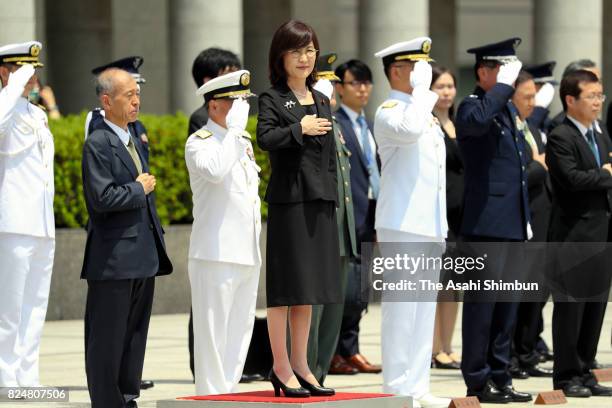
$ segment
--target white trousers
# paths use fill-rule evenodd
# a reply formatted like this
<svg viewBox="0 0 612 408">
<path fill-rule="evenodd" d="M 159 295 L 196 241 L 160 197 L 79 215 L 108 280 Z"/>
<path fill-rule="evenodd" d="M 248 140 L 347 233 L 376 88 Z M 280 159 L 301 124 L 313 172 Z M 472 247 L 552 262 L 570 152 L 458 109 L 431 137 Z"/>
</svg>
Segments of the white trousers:
<svg viewBox="0 0 612 408">
<path fill-rule="evenodd" d="M 47 309 L 55 246 L 55 240 L 51 238 L 44 238 L 15 234 L 0 233 L 0 387 L 24 387 L 40 385 L 39 376 L 39 354 L 40 340 Z"/>
<path fill-rule="evenodd" d="M 237 391 L 237 386 L 242 374 L 253 330 L 260 265 L 250 266 L 229 263 L 189 259 L 188 269 L 191 286 L 194 335 L 194 360 L 196 392 L 199 395 L 223 394 Z"/>
<path fill-rule="evenodd" d="M 415 399 L 419 399 L 430 392 L 430 371 L 436 302 L 424 301 L 414 302 L 386 301 L 384 292 L 381 307 L 382 315 L 381 338 L 383 377 L 383 392 L 394 394 L 411 396 Z M 418 257 L 422 254 L 426 256 L 440 256 L 444 250 L 444 243 L 430 244 L 440 240 L 395 230 L 377 229 L 378 242 L 383 243 L 381 249 L 382 255 L 392 257 L 394 253 L 385 253 L 384 242 L 401 242 L 410 243 L 405 246 L 407 253 Z M 429 270 L 427 274 L 432 273 L 436 280 L 439 275 L 439 270 L 433 271 Z"/>
</svg>

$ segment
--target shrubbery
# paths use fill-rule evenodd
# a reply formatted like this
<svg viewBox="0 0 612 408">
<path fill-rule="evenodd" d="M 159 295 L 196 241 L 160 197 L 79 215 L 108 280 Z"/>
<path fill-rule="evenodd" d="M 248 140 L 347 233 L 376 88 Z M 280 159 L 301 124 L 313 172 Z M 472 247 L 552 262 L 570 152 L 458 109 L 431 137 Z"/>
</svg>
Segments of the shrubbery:
<svg viewBox="0 0 612 408">
<path fill-rule="evenodd" d="M 156 192 L 158 212 L 163 224 L 191 223 L 192 219 L 192 199 L 187 170 L 184 158 L 184 148 L 187 137 L 188 119 L 183 113 L 172 115 L 140 115 L 140 119 L 146 127 L 150 145 L 150 162 L 151 172 L 157 179 Z M 55 218 L 57 227 L 78 227 L 86 225 L 87 213 L 83 196 L 81 176 L 81 161 L 84 138 L 84 125 L 86 113 L 78 115 L 69 115 L 58 120 L 50 121 L 50 126 L 55 142 Z M 267 154 L 258 149 L 255 140 L 256 117 L 250 117 L 247 129 L 252 136 L 257 163 L 262 168 L 260 190 L 260 196 L 263 197 L 270 172 Z M 267 206 L 262 201 L 262 216 L 267 216 Z"/>
</svg>

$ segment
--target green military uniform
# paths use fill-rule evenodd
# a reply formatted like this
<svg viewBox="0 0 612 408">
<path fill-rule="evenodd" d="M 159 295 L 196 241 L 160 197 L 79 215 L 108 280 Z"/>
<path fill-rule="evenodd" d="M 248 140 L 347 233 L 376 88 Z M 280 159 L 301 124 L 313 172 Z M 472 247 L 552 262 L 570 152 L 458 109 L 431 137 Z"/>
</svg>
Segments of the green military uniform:
<svg viewBox="0 0 612 408">
<path fill-rule="evenodd" d="M 334 120 L 333 126 L 336 145 L 337 161 L 338 198 L 337 219 L 340 248 L 340 258 L 342 287 L 343 293 L 346 287 L 349 265 L 349 258 L 357 256 L 355 225 L 351 190 L 349 157 L 351 153 L 347 148 L 338 123 Z M 336 349 L 341 326 L 344 304 L 328 304 L 326 305 L 313 305 L 307 355 L 309 366 L 318 381 L 322 384 L 327 374 Z"/>
</svg>

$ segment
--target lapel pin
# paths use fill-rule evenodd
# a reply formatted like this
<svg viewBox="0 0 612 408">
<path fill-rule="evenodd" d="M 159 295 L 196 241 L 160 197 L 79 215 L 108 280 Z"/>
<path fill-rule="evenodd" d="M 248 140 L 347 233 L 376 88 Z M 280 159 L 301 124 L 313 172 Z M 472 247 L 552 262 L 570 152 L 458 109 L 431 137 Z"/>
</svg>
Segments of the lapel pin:
<svg viewBox="0 0 612 408">
<path fill-rule="evenodd" d="M 291 109 L 295 104 L 295 102 L 290 100 L 291 101 L 287 101 L 284 106 L 286 107 L 284 108 Z"/>
</svg>

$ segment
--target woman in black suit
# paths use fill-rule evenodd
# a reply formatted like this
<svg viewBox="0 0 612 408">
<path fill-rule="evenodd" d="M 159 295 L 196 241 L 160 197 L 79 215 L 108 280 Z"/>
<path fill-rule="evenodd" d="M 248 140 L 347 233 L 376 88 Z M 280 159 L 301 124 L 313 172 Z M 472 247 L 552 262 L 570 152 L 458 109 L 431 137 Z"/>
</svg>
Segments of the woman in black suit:
<svg viewBox="0 0 612 408">
<path fill-rule="evenodd" d="M 454 100 L 456 96 L 456 82 L 455 77 L 448 68 L 433 65 L 432 70 L 432 82 L 431 89 L 438 94 L 439 98 L 434 108 L 433 113 L 440 123 L 444 136 L 446 151 L 446 178 L 447 218 L 449 229 L 447 242 L 455 242 L 460 229 L 463 195 L 463 163 L 456 139 L 455 128 L 453 120 L 454 112 Z M 455 290 L 439 292 L 439 300 L 436 311 L 436 317 L 434 329 L 432 365 L 437 368 L 448 369 L 460 369 L 460 359 L 459 354 L 453 351 L 451 346 L 458 308 Z"/>
<path fill-rule="evenodd" d="M 343 303 L 339 275 L 339 251 L 336 218 L 337 185 L 334 135 L 332 129 L 329 99 L 311 87 L 315 81 L 315 65 L 319 46 L 315 31 L 305 23 L 291 20 L 279 27 L 273 37 L 269 57 L 269 71 L 272 87 L 260 95 L 257 140 L 260 147 L 268 152 L 272 171 L 265 199 L 269 203 L 266 258 L 266 277 L 268 329 L 274 360 L 271 378 L 277 396 L 281 388 L 285 396 L 332 395 L 335 390 L 321 387 L 309 369 L 306 356 L 312 304 Z M 291 357 L 288 356 L 286 338 L 287 319 L 291 334 Z"/>
</svg>

